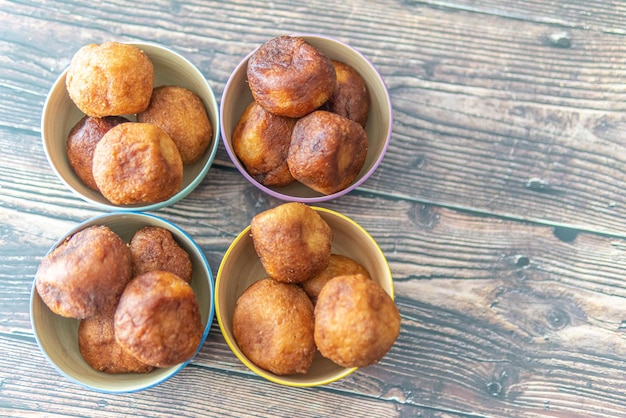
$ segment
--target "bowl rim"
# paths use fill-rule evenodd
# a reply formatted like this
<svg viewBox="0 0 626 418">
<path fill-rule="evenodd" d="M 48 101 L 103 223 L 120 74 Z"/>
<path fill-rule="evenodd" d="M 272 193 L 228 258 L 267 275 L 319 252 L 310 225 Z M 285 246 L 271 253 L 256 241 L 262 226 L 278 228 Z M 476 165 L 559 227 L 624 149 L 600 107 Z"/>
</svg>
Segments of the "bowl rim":
<svg viewBox="0 0 626 418">
<path fill-rule="evenodd" d="M 51 93 L 65 85 L 65 79 L 69 68 L 69 64 L 55 80 L 48 91 L 42 110 L 40 124 L 41 139 L 43 144 L 44 152 L 51 168 L 59 180 L 75 195 L 99 209 L 111 212 L 132 212 L 156 210 L 173 205 L 187 196 L 199 185 L 206 176 L 216 156 L 221 136 L 221 119 L 219 115 L 220 109 L 214 92 L 208 80 L 200 70 L 187 58 L 166 46 L 152 42 L 115 41 L 115 42 L 133 45 L 141 49 L 146 48 L 164 51 L 174 56 L 189 66 L 190 71 L 203 80 L 212 103 L 215 109 L 216 117 L 214 121 L 210 118 L 213 129 L 212 141 L 209 156 L 196 177 L 185 187 L 178 191 L 175 195 L 164 201 L 152 203 L 145 205 L 117 205 L 96 201 L 81 193 L 69 184 L 56 166 L 52 162 L 50 149 L 44 136 L 46 130 L 47 116 L 50 111 L 52 97 Z M 209 109 L 205 109 L 209 115 Z"/>
<path fill-rule="evenodd" d="M 393 127 L 393 113 L 392 104 L 387 84 L 378 70 L 370 60 L 358 50 L 347 43 L 334 37 L 316 33 L 302 32 L 304 33 L 294 33 L 288 34 L 288 36 L 308 38 L 318 38 L 330 41 L 341 45 L 351 50 L 363 60 L 372 68 L 378 80 L 383 86 L 388 111 L 389 125 L 384 143 L 380 153 L 377 158 L 373 163 L 371 168 L 347 187 L 341 190 L 331 194 L 311 197 L 299 197 L 286 194 L 268 187 L 255 180 L 247 171 L 226 139 L 229 135 L 225 131 L 223 120 L 225 102 L 224 98 L 230 89 L 234 81 L 234 75 L 239 72 L 242 67 L 247 65 L 249 59 L 261 45 L 257 46 L 242 59 L 232 71 L 225 85 L 220 103 L 220 109 L 219 116 L 220 120 L 221 138 L 225 148 L 232 162 L 240 173 L 252 184 L 256 187 L 269 195 L 285 201 L 291 201 L 305 203 L 318 203 L 334 199 L 349 193 L 358 187 L 371 177 L 381 163 L 388 149 L 391 139 Z"/>
<path fill-rule="evenodd" d="M 249 235 L 251 227 L 249 225 L 243 229 L 231 243 L 223 256 L 216 276 L 215 291 L 215 308 L 217 321 L 221 332 L 228 346 L 238 359 L 250 370 L 256 374 L 274 383 L 292 387 L 310 387 L 321 386 L 329 384 L 344 378 L 356 371 L 359 367 L 347 368 L 343 368 L 344 371 L 331 377 L 314 382 L 309 383 L 305 382 L 301 383 L 297 382 L 285 381 L 281 377 L 259 367 L 250 361 L 241 351 L 235 341 L 230 338 L 227 333 L 223 322 L 219 299 L 220 285 L 223 279 L 222 275 L 225 262 L 235 247 L 245 236 Z M 333 210 L 316 206 L 310 206 L 314 210 L 338 217 L 355 227 L 372 243 L 380 254 L 384 255 L 383 251 L 373 237 L 362 226 L 352 219 L 343 214 Z M 395 293 L 393 279 L 390 267 L 384 256 L 385 261 L 385 269 L 390 279 L 389 287 L 390 297 L 395 301 Z"/>
<path fill-rule="evenodd" d="M 187 360 L 172 367 L 172 371 L 165 375 L 160 379 L 147 385 L 129 389 L 115 390 L 108 390 L 85 383 L 73 377 L 59 367 L 51 358 L 43 347 L 35 324 L 34 311 L 33 307 L 38 296 L 36 288 L 36 279 L 33 279 L 29 301 L 29 313 L 31 328 L 37 344 L 40 350 L 50 365 L 62 376 L 80 386 L 101 393 L 112 394 L 133 393 L 152 388 L 168 380 L 179 373 L 182 369 L 186 367 L 200 351 L 206 342 L 215 314 L 215 286 L 213 274 L 204 252 L 191 236 L 181 228 L 172 222 L 155 215 L 140 212 L 118 211 L 98 215 L 83 221 L 71 228 L 51 246 L 46 255 L 50 253 L 68 237 L 86 228 L 88 224 L 93 224 L 104 219 L 120 216 L 126 216 L 156 220 L 166 224 L 185 237 L 197 252 L 203 263 L 204 269 L 207 273 L 207 278 L 209 293 L 208 301 L 210 305 L 206 324 L 200 341 L 193 355 Z"/>
</svg>

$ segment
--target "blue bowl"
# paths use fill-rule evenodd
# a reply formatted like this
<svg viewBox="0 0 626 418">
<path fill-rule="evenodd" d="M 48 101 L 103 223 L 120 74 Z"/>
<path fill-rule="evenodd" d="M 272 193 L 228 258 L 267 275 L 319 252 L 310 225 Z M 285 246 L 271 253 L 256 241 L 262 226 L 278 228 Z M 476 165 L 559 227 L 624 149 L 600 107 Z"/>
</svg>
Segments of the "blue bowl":
<svg viewBox="0 0 626 418">
<path fill-rule="evenodd" d="M 50 363 L 62 375 L 72 381 L 92 390 L 105 393 L 125 393 L 143 390 L 163 382 L 181 371 L 191 360 L 168 368 L 155 368 L 152 372 L 144 374 L 129 373 L 125 374 L 109 374 L 95 370 L 85 362 L 79 351 L 77 337 L 79 320 L 62 317 L 52 312 L 42 301 L 33 283 L 30 300 L 30 311 L 31 325 L 37 342 L 42 352 Z M 197 299 L 204 329 L 202 338 L 195 354 L 201 349 L 208 335 L 214 315 L 214 279 L 208 262 L 203 252 L 190 236 L 177 226 L 161 218 L 148 214 L 128 212 L 117 212 L 94 217 L 76 226 L 69 231 L 54 244 L 50 251 L 76 232 L 95 225 L 105 225 L 120 236 L 125 242 L 129 242 L 133 234 L 142 227 L 153 226 L 164 228 L 170 231 L 180 246 L 189 253 L 193 267 L 191 284 Z"/>
</svg>

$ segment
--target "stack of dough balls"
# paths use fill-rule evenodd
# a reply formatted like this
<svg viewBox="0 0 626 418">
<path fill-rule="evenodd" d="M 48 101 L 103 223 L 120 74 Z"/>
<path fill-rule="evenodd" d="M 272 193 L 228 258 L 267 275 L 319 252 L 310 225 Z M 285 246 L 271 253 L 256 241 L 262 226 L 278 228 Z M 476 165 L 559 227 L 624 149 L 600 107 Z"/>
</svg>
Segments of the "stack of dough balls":
<svg viewBox="0 0 626 418">
<path fill-rule="evenodd" d="M 155 70 L 150 58 L 137 46 L 116 42 L 101 43 L 82 46 L 72 59 L 66 75 L 66 87 L 71 99 L 85 116 L 70 130 L 66 144 L 68 161 L 75 173 L 88 187 L 101 193 L 107 200 L 116 205 L 147 204 L 166 201 L 181 189 L 184 166 L 199 160 L 212 141 L 213 129 L 202 100 L 193 91 L 177 86 L 154 86 Z"/>
<path fill-rule="evenodd" d="M 246 357 L 257 366 L 278 375 L 307 374 L 317 350 L 325 357 L 343 367 L 363 367 L 378 362 L 394 344 L 400 329 L 400 315 L 393 300 L 376 281 L 372 280 L 366 269 L 350 257 L 331 252 L 332 229 L 317 212 L 305 204 L 293 202 L 284 204 L 257 214 L 251 221 L 250 230 L 255 250 L 268 276 L 253 283 L 238 297 L 233 316 L 233 334 L 238 345 Z"/>
<path fill-rule="evenodd" d="M 204 334 L 196 296 L 190 285 L 192 268 L 190 256 L 175 240 L 169 231 L 159 227 L 145 227 L 135 232 L 129 245 L 107 226 L 92 226 L 73 234 L 42 259 L 36 274 L 36 289 L 42 300 L 54 314 L 80 320 L 78 331 L 78 348 L 83 358 L 93 369 L 111 374 L 126 373 L 147 373 L 156 368 L 173 366 L 192 358 Z"/>
<path fill-rule="evenodd" d="M 250 57 L 247 66 L 247 80 L 254 100 L 249 104 L 234 129 L 232 139 L 233 150 L 249 174 L 260 183 L 266 186 L 285 186 L 297 181 L 322 194 L 329 195 L 347 188 L 357 177 L 365 162 L 368 148 L 368 139 L 364 128 L 367 122 L 370 104 L 370 97 L 364 80 L 357 71 L 345 63 L 332 60 L 302 38 L 295 36 L 278 36 L 260 46 Z"/>
</svg>

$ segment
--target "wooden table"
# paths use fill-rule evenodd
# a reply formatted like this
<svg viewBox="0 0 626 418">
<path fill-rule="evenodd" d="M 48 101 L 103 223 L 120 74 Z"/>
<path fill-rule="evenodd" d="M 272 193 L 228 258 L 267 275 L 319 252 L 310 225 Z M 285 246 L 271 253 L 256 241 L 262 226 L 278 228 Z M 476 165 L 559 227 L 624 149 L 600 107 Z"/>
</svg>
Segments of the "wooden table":
<svg viewBox="0 0 626 418">
<path fill-rule="evenodd" d="M 626 149 L 626 2 L 599 0 L 561 2 L 500 0 L 309 1 L 197 1 L 105 2 L 0 0 L 0 416 L 250 416 L 283 417 L 626 416 L 626 405 Z M 61 377 L 38 350 L 29 321 L 29 297 L 37 264 L 57 238 L 79 222 L 101 213 L 66 189 L 46 162 L 40 136 L 40 116 L 47 92 L 77 50 L 86 43 L 112 40 L 160 42 L 185 56 L 203 72 L 219 99 L 231 71 L 250 50 L 273 36 L 298 32 L 316 32 L 348 42 L 373 61 L 389 87 L 395 117 L 390 147 L 379 170 L 356 192 L 322 205 L 352 217 L 373 235 L 387 256 L 395 281 L 396 299 L 403 321 L 398 341 L 382 361 L 322 388 L 290 388 L 271 383 L 250 372 L 227 347 L 215 320 L 202 352 L 181 373 L 160 386 L 135 394 L 109 395 L 89 391 Z M 236 171 L 221 144 L 213 166 L 200 186 L 182 202 L 155 213 L 187 230 L 205 251 L 214 274 L 228 245 L 256 213 L 281 203 L 258 191 Z"/>
</svg>

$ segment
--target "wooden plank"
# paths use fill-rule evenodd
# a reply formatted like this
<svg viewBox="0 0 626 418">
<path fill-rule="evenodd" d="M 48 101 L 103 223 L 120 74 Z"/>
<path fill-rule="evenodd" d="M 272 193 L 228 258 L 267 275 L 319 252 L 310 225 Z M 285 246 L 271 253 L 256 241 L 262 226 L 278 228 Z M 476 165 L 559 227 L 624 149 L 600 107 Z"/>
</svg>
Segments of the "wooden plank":
<svg viewBox="0 0 626 418">
<path fill-rule="evenodd" d="M 394 195 L 415 197 L 419 200 L 533 221 L 561 224 L 623 236 L 624 201 L 622 191 L 626 178 L 623 169 L 624 144 L 620 136 L 624 126 L 626 55 L 621 37 L 579 30 L 571 31 L 573 41 L 569 48 L 558 48 L 543 41 L 555 32 L 551 26 L 460 12 L 457 16 L 424 12 L 418 17 L 422 26 L 389 46 L 401 61 L 380 64 L 389 84 L 394 106 L 394 140 L 411 154 L 392 146 L 380 171 L 364 185 L 375 191 L 388 187 Z"/>
<path fill-rule="evenodd" d="M 0 360 L 0 388 L 2 395 L 0 399 L 0 414 L 6 411 L 6 416 L 28 416 L 34 414 L 44 415 L 105 417 L 110 416 L 142 417 L 203 416 L 240 416 L 243 410 L 260 417 L 298 416 L 305 417 L 336 416 L 339 412 L 344 416 L 417 416 L 425 409 L 409 405 L 402 405 L 392 401 L 363 397 L 357 402 L 348 401 L 351 394 L 340 391 L 280 387 L 270 382 L 259 382 L 259 378 L 192 363 L 178 374 L 158 387 L 137 393 L 109 395 L 87 391 L 81 387 L 60 377 L 43 359 L 31 342 L 13 339 L 8 340 L 0 334 L 0 344 L 7 348 Z M 54 391 L 50 391 L 51 382 L 55 382 Z"/>
<path fill-rule="evenodd" d="M 403 372 L 393 370 L 405 389 L 414 384 L 414 390 L 408 390 L 416 404 L 443 401 L 448 408 L 469 413 L 502 416 L 621 416 L 625 413 L 624 384 L 622 377 L 626 346 L 623 336 L 623 319 L 626 312 L 623 302 L 626 291 L 623 281 L 624 241 L 587 234 L 567 236 L 554 228 L 513 223 L 488 217 L 482 218 L 435 207 L 407 205 L 404 209 L 388 214 L 408 233 L 386 237 L 379 228 L 371 227 L 392 262 L 400 308 L 403 315 L 403 338 L 390 354 L 389 361 Z M 403 354 L 404 349 L 414 352 L 412 356 Z M 368 210 L 372 217 L 377 211 Z"/>
<path fill-rule="evenodd" d="M 417 6 L 425 5 L 488 14 L 493 14 L 510 18 L 551 24 L 566 27 L 570 27 L 624 34 L 626 25 L 626 5 L 618 0 L 609 1 L 599 0 L 593 0 L 579 3 L 573 2 L 549 2 L 538 0 L 528 0 L 521 2 L 505 2 L 494 0 L 456 0 L 452 1 L 432 0 L 410 0 L 406 3 Z"/>
</svg>

